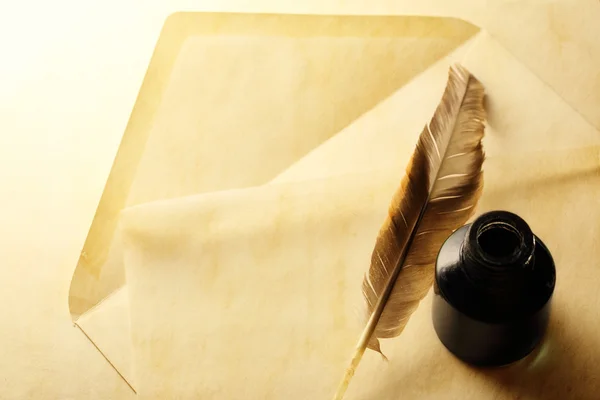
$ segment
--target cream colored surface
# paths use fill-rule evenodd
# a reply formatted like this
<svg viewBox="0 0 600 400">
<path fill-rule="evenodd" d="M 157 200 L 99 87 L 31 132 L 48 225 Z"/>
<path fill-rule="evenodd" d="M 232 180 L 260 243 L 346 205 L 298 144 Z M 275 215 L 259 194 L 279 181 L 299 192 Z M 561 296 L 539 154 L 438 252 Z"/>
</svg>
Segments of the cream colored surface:
<svg viewBox="0 0 600 400">
<path fill-rule="evenodd" d="M 363 14 L 441 14 L 456 13 L 491 32 L 505 48 L 598 128 L 598 74 L 600 5 L 596 2 L 500 1 L 333 1 L 311 0 L 295 2 L 245 0 L 105 1 L 98 3 L 58 0 L 51 2 L 3 2 L 0 6 L 0 42 L 3 53 L 0 71 L 0 182 L 3 192 L 0 219 L 2 223 L 0 250 L 2 256 L 0 306 L 2 350 L 0 368 L 0 399 L 134 399 L 133 393 L 77 329 L 72 326 L 66 304 L 69 282 L 142 80 L 165 18 L 174 11 L 189 10 Z M 595 356 L 593 351 L 572 356 L 568 348 L 582 346 L 596 331 L 587 321 L 577 332 L 563 330 L 576 320 L 567 315 L 557 330 L 564 333 L 556 360 L 567 360 L 565 367 L 588 365 Z M 563 386 L 555 374 L 545 375 L 542 368 L 525 386 L 527 397 L 535 399 L 537 387 L 545 383 L 577 395 L 594 388 L 594 378 L 585 374 L 576 384 Z M 585 318 L 598 310 L 586 303 L 589 293 L 583 290 L 574 294 Z M 458 390 L 446 376 L 434 382 L 419 382 L 416 387 L 450 386 Z M 516 378 L 499 376 L 514 388 Z"/>
<path fill-rule="evenodd" d="M 279 178 L 282 183 L 246 189 L 224 191 L 143 205 L 127 209 L 122 220 L 126 234 L 126 266 L 132 313 L 132 338 L 139 393 L 142 398 L 189 396 L 207 398 L 330 398 L 362 328 L 359 322 L 362 298 L 359 286 L 370 257 L 374 240 L 410 151 L 399 157 L 408 140 L 414 143 L 419 130 L 399 135 L 395 116 L 415 94 L 410 88 L 421 87 L 427 92 L 432 82 L 438 82 L 440 94 L 447 71 L 447 60 L 443 60 L 385 101 L 341 133 L 289 169 L 300 182 L 285 183 L 285 173 Z M 509 399 L 518 396 L 559 399 L 572 397 L 594 399 L 600 386 L 592 355 L 600 351 L 600 343 L 585 331 L 594 328 L 600 301 L 594 289 L 600 277 L 591 261 L 597 257 L 600 168 L 600 137 L 597 130 L 571 109 L 484 32 L 468 43 L 463 62 L 489 90 L 489 127 L 486 139 L 485 189 L 479 210 L 507 209 L 521 214 L 552 250 L 559 269 L 554 312 L 550 332 L 540 353 L 510 368 L 498 371 L 484 371 L 467 368 L 447 353 L 432 331 L 428 297 L 400 338 L 384 342 L 383 347 L 391 362 L 386 366 L 374 352 L 365 356 L 348 394 L 348 399 L 395 398 L 492 398 Z M 503 90 L 502 84 L 520 81 L 522 90 Z M 337 170 L 327 178 L 319 178 L 317 171 L 330 171 Z M 532 120 L 536 118 L 543 134 L 535 132 Z M 574 133 L 567 139 L 560 133 L 569 128 Z M 535 111 L 521 104 L 536 102 Z M 304 171 L 312 175 L 312 180 L 302 176 Z M 584 237 L 573 241 L 577 231 Z"/>
<path fill-rule="evenodd" d="M 77 324 L 132 386 L 134 379 L 129 347 L 119 347 L 130 334 L 126 322 L 130 318 L 123 292 L 124 274 L 121 237 L 115 230 L 121 208 L 154 200 L 219 190 L 264 184 L 353 121 L 473 35 L 478 29 L 460 20 L 420 17 L 361 17 L 195 14 L 172 15 L 165 26 L 120 149 L 74 275 L 69 298 L 70 308 Z"/>
<path fill-rule="evenodd" d="M 206 54 L 212 34 L 218 45 L 217 57 L 225 56 L 238 36 L 244 34 L 246 43 L 252 45 L 253 35 L 261 34 L 256 42 L 278 43 L 291 41 L 304 57 L 318 53 L 329 38 L 343 47 L 341 38 L 362 33 L 369 45 L 363 49 L 363 55 L 377 55 L 377 43 L 394 43 L 380 38 L 394 36 L 387 26 L 394 26 L 400 32 L 412 32 L 425 50 L 412 52 L 410 45 L 403 50 L 413 59 L 425 61 L 427 55 L 439 47 L 431 47 L 446 35 L 455 46 L 468 38 L 474 29 L 458 22 L 433 23 L 421 18 L 382 19 L 373 24 L 368 17 L 309 17 L 249 15 L 175 14 L 167 21 L 137 103 L 75 275 L 71 289 L 70 305 L 73 316 L 91 310 L 76 322 L 129 383 L 144 386 L 147 379 L 134 379 L 134 372 L 144 368 L 129 360 L 130 351 L 122 337 L 129 336 L 127 320 L 139 311 L 133 309 L 128 314 L 122 276 L 121 237 L 114 230 L 122 207 L 154 199 L 211 191 L 211 181 L 220 183 L 213 190 L 252 185 L 252 180 L 270 170 L 264 168 L 243 169 L 246 153 L 235 153 L 235 143 L 227 140 L 231 124 L 216 117 L 212 125 L 198 116 L 206 106 L 203 94 L 194 101 L 194 82 L 201 82 L 205 75 L 199 67 L 210 69 L 211 63 L 196 64 Z M 598 132 L 582 116 L 581 110 L 575 111 L 536 74 L 486 33 L 482 33 L 436 66 L 438 73 L 427 71 L 354 121 L 347 128 L 277 177 L 274 181 L 303 180 L 383 167 L 382 162 L 398 171 L 403 167 L 389 163 L 404 162 L 414 143 L 411 134 L 398 134 L 399 125 L 408 132 L 417 132 L 439 98 L 432 89 L 434 81 L 443 82 L 448 61 L 466 60 L 469 67 L 485 78 L 496 95 L 491 101 L 493 127 L 504 135 L 499 140 L 492 136 L 490 140 L 492 151 L 502 152 L 507 148 L 520 152 L 544 149 L 552 150 L 593 145 L 599 143 Z M 257 69 L 253 83 L 261 89 L 256 101 L 248 98 L 248 108 L 236 106 L 237 96 L 214 109 L 219 110 L 226 106 L 242 110 L 235 115 L 252 117 L 246 125 L 248 131 L 260 131 L 264 121 L 246 110 L 270 100 L 269 91 L 260 78 L 261 70 Z M 212 143 L 211 133 L 201 126 L 210 127 L 230 151 L 223 153 L 203 152 L 202 143 Z M 293 96 L 303 105 L 304 92 L 318 75 L 307 80 L 308 74 Z M 190 84 L 181 87 L 179 77 L 195 63 L 198 77 L 184 80 Z M 326 91 L 324 96 L 340 103 L 336 110 L 336 119 L 352 109 L 345 109 L 340 98 Z M 532 129 L 543 129 L 548 140 L 540 146 L 538 135 L 527 134 Z M 217 83 L 220 76 L 228 83 L 227 68 L 221 68 L 212 75 Z M 202 170 L 197 160 L 210 163 L 213 156 L 215 165 L 224 167 Z M 273 142 L 282 155 L 289 154 L 288 163 L 298 156 Z M 402 137 L 402 142 L 386 142 L 384 132 L 392 132 L 393 138 Z M 355 155 L 357 148 L 369 149 L 371 143 L 378 143 L 379 148 Z M 295 69 L 295 57 L 285 57 L 282 63 Z M 561 134 L 563 129 L 573 129 L 573 125 L 578 133 L 570 137 Z M 262 149 L 250 139 L 244 149 Z M 227 168 L 244 170 L 241 175 L 229 175 Z M 543 107 L 530 110 L 531 101 L 541 101 Z M 558 56 L 544 47 L 540 53 L 547 57 Z M 269 62 L 260 51 L 252 53 L 262 62 Z M 414 14 L 421 12 L 406 4 L 405 13 Z M 454 15 L 441 7 L 433 15 Z M 349 133 L 358 143 L 340 140 Z M 189 115 L 188 130 L 178 129 Z M 323 53 L 317 58 L 335 60 L 329 53 Z M 291 116 L 283 112 L 280 117 L 284 124 Z M 360 79 L 353 79 L 353 86 L 361 88 Z M 533 24 L 529 29 L 534 32 L 541 26 Z M 355 63 L 343 67 L 349 69 L 360 66 Z M 521 82 L 517 88 L 505 82 Z M 107 293 L 109 298 L 94 307 Z M 202 135 L 193 136 L 198 126 Z M 409 111 L 403 115 L 398 113 L 401 108 Z M 230 64 L 235 63 L 231 56 L 226 56 Z M 510 35 L 504 41 L 511 46 Z M 306 64 L 297 71 L 307 71 Z M 556 118 L 545 118 L 551 112 Z M 432 61 L 440 56 L 428 56 Z M 265 155 L 270 155 L 267 143 Z M 282 37 L 273 42 L 272 36 Z"/>
<path fill-rule="evenodd" d="M 461 21 L 411 17 L 383 18 L 219 15 L 209 14 L 204 16 L 182 15 L 170 19 L 152 62 L 161 65 L 173 64 L 171 68 L 151 68 L 142 91 L 141 102 L 157 94 L 150 92 L 156 81 L 163 81 L 155 110 L 137 104 L 130 124 L 83 251 L 70 294 L 71 312 L 77 317 L 123 284 L 123 271 L 118 238 L 111 241 L 120 208 L 153 200 L 223 189 L 263 184 L 399 88 L 416 74 L 452 50 L 477 30 Z"/>
<path fill-rule="evenodd" d="M 167 397 L 297 399 L 331 397 L 361 330 L 357 316 L 361 304 L 360 283 L 371 254 L 373 242 L 397 180 L 392 170 L 209 194 L 130 209 L 124 218 L 130 246 L 126 259 L 132 310 L 133 341 L 140 397 L 158 399 Z M 598 220 L 598 197 L 600 193 L 599 147 L 577 150 L 535 153 L 518 157 L 491 157 L 486 164 L 488 188 L 479 210 L 508 209 L 523 215 L 552 250 L 559 269 L 553 319 L 543 354 L 505 370 L 488 372 L 467 368 L 447 353 L 433 333 L 428 296 L 400 338 L 383 342 L 384 350 L 391 361 L 386 365 L 375 352 L 367 353 L 350 388 L 347 399 L 439 398 L 468 399 L 494 398 L 511 399 L 518 395 L 549 399 L 594 399 L 600 386 L 594 379 L 600 371 L 594 360 L 600 349 L 600 342 L 594 334 L 600 301 L 595 288 L 600 275 L 589 259 L 597 257 L 598 227 L 588 221 Z"/>
<path fill-rule="evenodd" d="M 27 400 L 134 399 L 133 393 L 92 345 L 73 324 L 66 304 L 72 275 L 136 95 L 158 32 L 145 18 L 135 18 L 131 2 L 127 5 L 110 1 L 98 7 L 60 0 L 55 2 L 0 2 L 0 187 L 0 400 Z M 131 22 L 139 28 L 131 31 Z M 112 16 L 112 24 L 105 23 Z"/>
</svg>

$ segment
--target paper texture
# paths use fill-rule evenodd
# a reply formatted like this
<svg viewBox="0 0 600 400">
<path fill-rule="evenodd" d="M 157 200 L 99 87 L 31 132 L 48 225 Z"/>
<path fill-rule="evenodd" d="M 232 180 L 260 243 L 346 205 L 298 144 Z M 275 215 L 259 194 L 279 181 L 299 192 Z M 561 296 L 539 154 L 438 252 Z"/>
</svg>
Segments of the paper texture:
<svg viewBox="0 0 600 400">
<path fill-rule="evenodd" d="M 165 27 L 71 285 L 70 308 L 81 329 L 142 397 L 261 398 L 326 398 L 331 396 L 362 326 L 360 283 L 379 227 L 423 124 L 429 119 L 441 95 L 450 62 L 460 61 L 482 81 L 488 93 L 489 124 L 486 133 L 485 191 L 478 213 L 500 207 L 521 214 L 552 250 L 559 268 L 556 306 L 545 357 L 534 363 L 490 373 L 467 369 L 446 353 L 432 331 L 427 298 L 401 337 L 382 344 L 391 361 L 387 366 L 372 354 L 365 358 L 351 387 L 348 398 L 483 398 L 512 398 L 517 394 L 541 398 L 590 397 L 596 384 L 592 355 L 599 344 L 585 334 L 599 301 L 593 292 L 596 219 L 600 134 L 580 110 L 576 110 L 494 38 L 459 20 L 412 17 L 319 17 L 180 14 Z M 579 231 L 583 239 L 572 241 Z M 572 324 L 582 330 L 566 330 Z"/>
<path fill-rule="evenodd" d="M 150 69 L 145 96 L 160 95 L 160 100 L 152 99 L 156 104 L 142 103 L 136 106 L 98 212 L 103 225 L 95 224 L 88 238 L 71 292 L 71 313 L 80 316 L 122 284 L 122 268 L 114 267 L 121 259 L 118 249 L 111 249 L 113 232 L 121 207 L 153 200 L 229 188 L 263 184 L 392 93 L 431 64 L 447 54 L 476 32 L 476 28 L 461 21 L 411 17 L 395 18 L 244 16 L 209 15 L 189 16 L 184 14 L 165 28 L 165 34 L 157 48 L 162 64 Z"/>
<path fill-rule="evenodd" d="M 133 318 L 133 344 L 141 396 L 168 397 L 297 399 L 330 398 L 361 330 L 358 314 L 361 309 L 360 283 L 378 230 L 397 179 L 392 169 L 386 171 L 223 192 L 142 206 L 128 210 L 124 217 L 129 245 L 126 260 Z M 524 217 L 552 250 L 559 270 L 553 318 L 545 353 L 532 363 L 490 373 L 464 367 L 443 348 L 432 329 L 428 297 L 399 338 L 383 342 L 383 349 L 391 360 L 387 365 L 373 351 L 367 354 L 352 384 L 347 398 L 419 398 L 490 398 L 514 398 L 514 394 L 537 389 L 541 398 L 569 398 L 569 388 L 581 394 L 575 398 L 592 398 L 591 387 L 578 381 L 593 378 L 599 371 L 590 355 L 600 351 L 600 341 L 585 331 L 594 328 L 598 300 L 593 291 L 600 274 L 589 260 L 597 257 L 597 228 L 587 221 L 596 220 L 600 178 L 598 167 L 599 147 L 580 150 L 535 153 L 518 157 L 491 157 L 486 164 L 486 191 L 479 210 L 508 209 Z M 496 381 L 507 378 L 515 387 Z"/>
<path fill-rule="evenodd" d="M 400 88 L 419 73 L 474 35 L 478 28 L 458 20 L 421 17 L 321 17 L 206 14 L 181 14 L 166 26 L 140 96 L 153 101 L 139 101 L 135 108 L 73 279 L 69 300 L 71 312 L 78 325 L 129 383 L 134 384 L 128 348 L 118 350 L 116 335 L 129 336 L 127 331 L 117 332 L 114 325 L 127 328 L 128 306 L 121 303 L 127 297 L 118 291 L 124 286 L 121 243 L 116 227 L 121 208 L 153 200 L 267 183 L 282 171 Z M 107 305 L 108 310 L 96 313 L 97 309 Z"/>
</svg>

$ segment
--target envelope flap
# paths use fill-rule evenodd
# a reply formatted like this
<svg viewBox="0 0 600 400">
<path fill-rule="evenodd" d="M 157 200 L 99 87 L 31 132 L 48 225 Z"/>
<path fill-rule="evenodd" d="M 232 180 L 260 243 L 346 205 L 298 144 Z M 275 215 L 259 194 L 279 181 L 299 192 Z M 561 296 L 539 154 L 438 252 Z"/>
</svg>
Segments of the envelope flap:
<svg viewBox="0 0 600 400">
<path fill-rule="evenodd" d="M 183 13 L 172 16 L 165 26 L 154 55 L 74 275 L 69 300 L 72 315 L 76 318 L 124 284 L 124 279 L 115 229 L 120 210 L 126 206 L 159 199 L 242 186 L 262 185 L 410 80 L 415 75 L 465 41 L 478 30 L 471 25 L 458 20 L 421 17 L 371 17 L 264 15 Z"/>
<path fill-rule="evenodd" d="M 200 6 L 193 0 L 176 0 L 166 9 L 170 11 L 226 11 L 256 13 L 266 12 L 288 14 L 381 15 L 414 15 L 459 18 L 489 32 L 527 67 L 595 127 L 600 129 L 600 81 L 596 71 L 600 61 L 600 26 L 597 22 L 600 18 L 600 4 L 593 1 L 578 3 L 576 7 L 572 2 L 553 0 L 525 0 L 521 1 L 507 0 L 421 0 L 375 1 L 325 2 L 318 0 L 308 0 L 301 3 L 273 2 L 250 2 L 235 0 L 220 0 L 216 2 L 205 2 Z"/>
</svg>

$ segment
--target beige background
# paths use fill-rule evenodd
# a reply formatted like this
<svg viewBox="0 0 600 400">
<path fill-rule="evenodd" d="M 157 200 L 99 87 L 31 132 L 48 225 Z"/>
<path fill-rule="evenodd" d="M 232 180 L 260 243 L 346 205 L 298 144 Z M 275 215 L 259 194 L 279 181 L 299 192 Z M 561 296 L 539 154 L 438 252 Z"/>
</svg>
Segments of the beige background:
<svg viewBox="0 0 600 400">
<path fill-rule="evenodd" d="M 72 325 L 67 303 L 70 280 L 127 120 L 162 23 L 162 18 L 152 5 L 142 6 L 130 1 L 93 2 L 98 6 L 60 0 L 52 3 L 42 1 L 0 2 L 0 179 L 1 197 L 0 205 L 0 399 L 12 400 L 31 399 L 132 399 L 133 393 L 80 332 Z"/>
<path fill-rule="evenodd" d="M 220 2 L 107 0 L 94 3 L 60 0 L 52 2 L 39 1 L 5 2 L 0 2 L 0 185 L 2 191 L 0 214 L 0 369 L 0 399 L 134 399 L 133 393 L 79 331 L 72 327 L 67 304 L 70 280 L 117 148 L 163 21 L 169 12 L 187 8 L 268 10 L 283 11 L 285 6 L 265 1 Z M 600 42 L 583 42 L 578 46 L 569 45 L 569 37 L 593 29 L 591 17 L 585 21 L 572 18 L 552 28 L 563 51 L 583 55 L 586 62 L 595 60 Z M 347 3 L 347 12 L 367 11 L 382 14 L 391 8 L 392 1 L 371 2 L 355 0 Z M 572 103 L 582 102 L 600 92 L 590 85 L 590 93 L 569 92 L 568 88 L 556 88 Z M 340 2 L 306 1 L 306 9 L 335 12 Z M 584 1 L 577 15 L 600 14 L 598 2 Z M 595 109 L 581 111 L 596 127 Z M 547 78 L 556 77 L 560 70 L 548 69 Z M 564 15 L 565 9 L 559 7 L 553 10 L 558 15 Z M 539 65 L 547 65 L 549 60 L 539 60 Z"/>
</svg>

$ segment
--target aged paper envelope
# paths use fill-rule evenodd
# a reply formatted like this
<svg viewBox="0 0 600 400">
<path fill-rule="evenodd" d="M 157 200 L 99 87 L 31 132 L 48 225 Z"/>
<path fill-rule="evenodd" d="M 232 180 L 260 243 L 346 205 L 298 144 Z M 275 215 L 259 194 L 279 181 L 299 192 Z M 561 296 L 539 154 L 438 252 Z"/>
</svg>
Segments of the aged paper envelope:
<svg viewBox="0 0 600 400">
<path fill-rule="evenodd" d="M 238 187 L 246 187 L 267 183 L 293 163 L 393 93 L 434 62 L 448 54 L 478 31 L 476 27 L 458 20 L 420 17 L 332 17 L 205 14 L 179 14 L 166 25 L 126 133 L 73 279 L 69 300 L 71 312 L 78 325 L 131 385 L 129 314 L 125 293 L 120 290 L 125 283 L 120 238 L 115 230 L 120 209 L 153 200 Z"/>
<path fill-rule="evenodd" d="M 467 23 L 450 19 L 415 17 L 361 17 L 187 14 L 173 16 L 165 26 L 72 283 L 70 307 L 77 324 L 128 382 L 144 393 L 166 393 L 175 386 L 206 395 L 206 388 L 173 382 L 198 366 L 184 362 L 157 387 L 150 382 L 161 369 L 155 356 L 149 361 L 148 352 L 165 351 L 168 359 L 172 342 L 144 337 L 156 331 L 149 326 L 166 322 L 160 318 L 150 322 L 143 319 L 146 307 L 140 303 L 145 281 L 134 261 L 128 263 L 128 290 L 124 289 L 121 237 L 116 229 L 120 209 L 149 201 L 264 184 L 316 180 L 333 189 L 357 181 L 349 190 L 364 190 L 382 178 L 372 201 L 389 201 L 389 188 L 399 180 L 416 136 L 439 100 L 450 61 L 463 61 L 488 88 L 490 117 L 487 142 L 491 165 L 509 150 L 515 154 L 586 147 L 598 144 L 600 136 L 591 124 L 493 38 Z M 155 234 L 133 223 L 127 229 L 137 233 L 129 239 L 128 253 L 139 255 L 141 243 Z M 257 191 L 260 199 L 275 189 L 265 187 L 240 190 L 231 204 L 243 203 L 241 196 Z M 298 182 L 300 193 L 319 193 L 322 202 L 331 192 L 321 193 L 312 182 Z M 593 168 L 598 159 L 590 156 L 566 168 Z M 374 205 L 364 211 L 369 224 L 380 224 Z M 140 382 L 139 388 L 133 377 L 132 349 Z M 132 279 L 139 280 L 142 289 L 131 288 Z M 141 206 L 152 216 L 153 206 Z M 257 212 L 239 205 L 240 212 Z M 215 372 L 215 382 L 226 377 Z M 283 384 L 274 376 L 274 386 Z M 217 398 L 226 394 L 215 389 Z M 173 199 L 175 210 L 181 200 Z M 127 291 L 131 290 L 131 309 Z M 135 342 L 131 345 L 130 327 Z M 270 247 L 268 241 L 259 246 Z"/>
<path fill-rule="evenodd" d="M 127 236 L 126 266 L 132 313 L 133 344 L 139 394 L 144 398 L 263 399 L 327 399 L 332 396 L 360 332 L 361 284 L 375 238 L 398 179 L 391 168 L 380 171 L 213 193 L 134 207 L 126 211 L 123 220 Z M 598 200 L 600 193 L 599 146 L 575 150 L 549 151 L 509 156 L 490 156 L 486 164 L 486 192 L 478 210 L 507 209 L 522 215 L 552 250 L 558 267 L 558 282 L 550 331 L 540 355 L 505 370 L 487 371 L 468 368 L 450 355 L 436 338 L 431 322 L 428 296 L 399 338 L 383 342 L 383 348 L 390 360 L 386 365 L 376 353 L 367 353 L 350 388 L 348 399 L 496 398 L 511 399 L 523 394 L 546 399 L 595 398 L 600 383 L 594 380 L 600 369 L 594 360 L 600 351 L 600 341 L 595 333 L 600 299 L 595 291 L 600 274 L 592 260 L 598 257 Z"/>
</svg>

